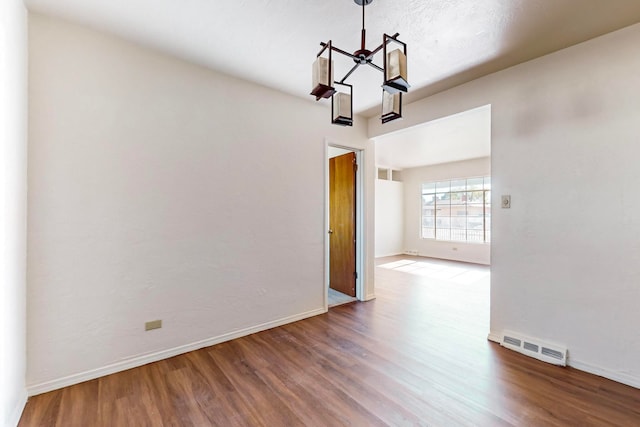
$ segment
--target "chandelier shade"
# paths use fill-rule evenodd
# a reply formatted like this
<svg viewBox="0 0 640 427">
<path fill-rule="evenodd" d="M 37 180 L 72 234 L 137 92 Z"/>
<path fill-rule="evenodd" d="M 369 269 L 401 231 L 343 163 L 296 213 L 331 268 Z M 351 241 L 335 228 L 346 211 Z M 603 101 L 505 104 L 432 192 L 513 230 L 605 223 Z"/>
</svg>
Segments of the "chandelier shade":
<svg viewBox="0 0 640 427">
<path fill-rule="evenodd" d="M 338 84 L 349 89 L 349 93 L 338 91 L 332 97 L 332 123 L 335 124 L 345 126 L 352 126 L 353 122 L 352 88 L 352 86 L 347 84 Z"/>
<path fill-rule="evenodd" d="M 335 89 L 333 86 L 334 79 L 333 74 L 333 61 L 331 57 L 331 42 L 330 40 L 326 47 L 322 50 L 313 64 L 312 71 L 312 88 L 311 95 L 316 96 L 316 100 L 323 98 L 329 98 L 335 93 Z M 328 58 L 320 56 L 325 51 L 328 46 Z"/>
<path fill-rule="evenodd" d="M 391 93 L 383 89 L 382 111 L 381 116 L 381 120 L 383 124 L 388 122 L 402 117 L 402 92 Z"/>
<path fill-rule="evenodd" d="M 407 69 L 406 44 L 391 38 L 388 35 L 384 34 L 383 39 L 383 50 L 385 77 L 383 88 L 390 93 L 407 92 L 410 86 L 408 82 Z M 387 49 L 387 44 L 392 40 L 402 46 L 402 51 L 398 48 L 388 52 Z"/>
<path fill-rule="evenodd" d="M 373 50 L 368 50 L 366 46 L 365 7 L 373 2 L 373 0 L 354 0 L 355 3 L 362 7 L 362 24 L 360 49 L 356 50 L 353 54 L 333 46 L 332 41 L 319 43 L 322 47 L 312 67 L 312 90 L 310 94 L 315 96 L 316 100 L 331 98 L 332 109 L 331 118 L 332 123 L 344 126 L 353 126 L 353 87 L 345 81 L 362 65 L 367 65 L 383 73 L 382 85 L 383 93 L 381 121 L 385 123 L 402 117 L 402 92 L 407 92 L 410 86 L 408 82 L 407 71 L 407 45 L 398 39 L 399 32 L 391 36 L 383 34 L 383 43 Z M 333 52 L 351 58 L 355 64 L 340 80 L 334 80 L 334 65 L 332 57 Z M 375 55 L 382 50 L 383 65 L 381 67 L 373 62 Z M 335 85 L 348 88 L 348 93 L 336 90 Z M 387 46 L 393 43 L 400 46 L 388 52 Z"/>
</svg>

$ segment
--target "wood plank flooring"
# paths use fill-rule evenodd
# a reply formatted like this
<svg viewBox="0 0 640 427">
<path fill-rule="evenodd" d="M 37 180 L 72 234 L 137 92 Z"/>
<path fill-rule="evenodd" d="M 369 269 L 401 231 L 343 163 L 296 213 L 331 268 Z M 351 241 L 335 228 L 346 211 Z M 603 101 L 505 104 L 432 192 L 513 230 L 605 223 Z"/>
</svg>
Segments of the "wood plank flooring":
<svg viewBox="0 0 640 427">
<path fill-rule="evenodd" d="M 23 426 L 352 426 L 640 426 L 640 390 L 569 368 L 557 367 L 517 354 L 488 341 L 489 271 L 487 267 L 409 257 L 380 259 L 376 271 L 376 301 L 340 305 L 326 314 L 102 378 L 30 398 L 19 425 Z"/>
</svg>

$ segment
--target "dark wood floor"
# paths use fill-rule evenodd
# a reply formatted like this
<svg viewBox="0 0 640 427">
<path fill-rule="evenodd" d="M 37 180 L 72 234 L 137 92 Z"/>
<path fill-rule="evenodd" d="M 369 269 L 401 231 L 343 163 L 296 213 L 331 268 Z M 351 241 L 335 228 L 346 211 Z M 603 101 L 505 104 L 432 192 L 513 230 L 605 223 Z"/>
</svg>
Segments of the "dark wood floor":
<svg viewBox="0 0 640 427">
<path fill-rule="evenodd" d="M 376 301 L 343 305 L 316 317 L 92 381 L 30 398 L 19 426 L 253 426 L 416 426 L 573 426 L 640 426 L 640 390 L 569 368 L 556 367 L 512 352 L 486 340 L 488 329 L 488 268 L 412 258 L 407 262 L 394 258 L 382 260 L 376 270 Z"/>
</svg>

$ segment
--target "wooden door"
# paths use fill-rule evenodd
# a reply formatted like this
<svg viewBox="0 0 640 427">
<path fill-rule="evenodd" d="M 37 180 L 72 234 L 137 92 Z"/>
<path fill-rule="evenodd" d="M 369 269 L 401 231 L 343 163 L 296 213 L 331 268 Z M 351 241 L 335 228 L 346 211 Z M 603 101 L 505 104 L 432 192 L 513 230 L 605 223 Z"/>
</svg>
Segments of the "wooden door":
<svg viewBox="0 0 640 427">
<path fill-rule="evenodd" d="M 330 228 L 330 243 L 329 247 L 330 253 L 330 287 L 345 294 L 355 297 L 356 269 L 356 247 L 355 243 L 356 233 L 356 202 L 355 179 L 357 169 L 355 154 L 353 152 L 329 159 L 329 186 L 330 190 L 329 201 L 330 216 L 329 220 Z"/>
</svg>

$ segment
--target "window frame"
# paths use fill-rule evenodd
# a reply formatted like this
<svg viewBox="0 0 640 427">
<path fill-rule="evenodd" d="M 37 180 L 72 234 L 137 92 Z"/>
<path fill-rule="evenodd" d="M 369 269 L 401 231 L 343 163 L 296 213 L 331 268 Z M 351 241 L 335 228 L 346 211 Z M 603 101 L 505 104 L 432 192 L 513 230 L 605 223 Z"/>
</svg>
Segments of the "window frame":
<svg viewBox="0 0 640 427">
<path fill-rule="evenodd" d="M 491 216 L 491 175 L 484 175 L 461 178 L 454 178 L 446 180 L 423 182 L 420 188 L 420 239 L 445 242 L 480 244 L 491 244 L 490 224 Z M 470 232 L 480 230 L 468 227 L 472 218 L 481 218 L 481 238 L 477 239 L 470 239 Z M 438 217 L 438 212 L 443 209 L 448 210 L 448 215 Z M 477 208 L 475 214 L 470 214 L 469 207 L 481 208 L 481 215 Z M 439 201 L 445 200 L 449 203 L 441 204 L 442 208 L 437 207 Z M 443 221 L 447 225 L 438 227 L 438 223 Z M 482 193 L 480 197 L 476 194 L 474 199 L 472 193 Z M 432 211 L 429 216 L 425 215 L 426 210 Z M 429 197 L 430 208 L 425 202 Z M 464 207 L 464 214 L 461 216 L 461 207 Z M 453 215 L 454 209 L 457 209 L 457 215 Z M 464 229 L 459 225 L 464 222 Z M 425 223 L 432 225 L 425 227 Z M 459 226 L 451 227 L 455 223 Z M 456 203 L 452 203 L 455 199 Z"/>
</svg>

